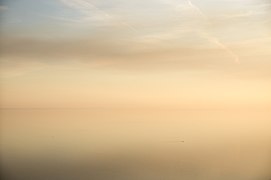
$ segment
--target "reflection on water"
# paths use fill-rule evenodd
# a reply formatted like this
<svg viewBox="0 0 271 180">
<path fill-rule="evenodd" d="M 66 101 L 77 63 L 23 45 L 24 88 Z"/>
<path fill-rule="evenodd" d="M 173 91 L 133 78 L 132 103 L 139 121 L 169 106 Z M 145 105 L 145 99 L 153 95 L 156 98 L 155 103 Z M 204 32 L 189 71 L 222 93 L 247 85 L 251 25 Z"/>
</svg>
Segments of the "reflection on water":
<svg viewBox="0 0 271 180">
<path fill-rule="evenodd" d="M 255 112 L 235 111 L 191 111 L 169 110 L 146 110 L 100 109 L 91 110 L 87 109 L 69 110 L 14 110 L 1 110 L 1 167 L 3 179 L 37 179 L 78 179 L 105 180 L 120 179 L 155 180 L 159 179 L 210 180 L 251 180 L 270 179 L 271 151 L 271 120 L 271 113 L 262 111 Z"/>
</svg>

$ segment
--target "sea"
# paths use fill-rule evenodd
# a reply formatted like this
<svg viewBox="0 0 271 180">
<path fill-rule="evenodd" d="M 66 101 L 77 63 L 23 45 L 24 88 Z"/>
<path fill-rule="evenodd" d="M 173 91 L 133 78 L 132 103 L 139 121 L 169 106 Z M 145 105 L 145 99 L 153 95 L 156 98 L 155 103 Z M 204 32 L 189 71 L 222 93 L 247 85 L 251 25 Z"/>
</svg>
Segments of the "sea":
<svg viewBox="0 0 271 180">
<path fill-rule="evenodd" d="M 0 109 L 0 131 L 1 179 L 6 180 L 143 180 L 271 180 L 271 112 L 267 110 L 201 110 L 130 108 L 96 108 L 72 109 Z"/>
</svg>

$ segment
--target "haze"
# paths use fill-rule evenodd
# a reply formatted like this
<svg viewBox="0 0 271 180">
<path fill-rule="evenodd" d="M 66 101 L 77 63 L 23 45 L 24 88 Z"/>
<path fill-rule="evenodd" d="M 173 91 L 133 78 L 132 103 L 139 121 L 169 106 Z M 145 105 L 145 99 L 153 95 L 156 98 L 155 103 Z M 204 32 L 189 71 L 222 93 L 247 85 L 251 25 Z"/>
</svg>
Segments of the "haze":
<svg viewBox="0 0 271 180">
<path fill-rule="evenodd" d="M 266 0 L 70 0 L 0 0 L 0 131 L 0 151 L 1 179 L 8 180 L 78 179 L 83 180 L 157 180 L 270 180 L 271 146 L 271 29 L 270 12 L 271 2 Z"/>
<path fill-rule="evenodd" d="M 50 108 L 71 107 L 75 108 L 94 107 L 152 107 L 196 109 L 222 108 L 269 108 L 271 104 L 270 63 L 271 50 L 269 2 L 265 1 L 248 0 L 192 1 L 180 0 L 138 1 L 106 0 L 101 1 L 73 0 L 52 0 L 46 1 L 23 0 L 19 1 L 2 1 L 1 6 L 1 83 L 1 108 Z"/>
</svg>

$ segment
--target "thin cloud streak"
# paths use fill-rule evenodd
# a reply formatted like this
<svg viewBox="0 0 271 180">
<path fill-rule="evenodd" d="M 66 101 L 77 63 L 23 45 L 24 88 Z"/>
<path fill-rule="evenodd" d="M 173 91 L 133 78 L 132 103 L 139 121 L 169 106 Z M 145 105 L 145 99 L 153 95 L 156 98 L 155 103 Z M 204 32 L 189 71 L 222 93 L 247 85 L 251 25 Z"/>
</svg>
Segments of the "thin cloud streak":
<svg viewBox="0 0 271 180">
<path fill-rule="evenodd" d="M 201 34 L 203 38 L 204 36 L 208 41 L 217 45 L 230 55 L 231 55 L 231 58 L 232 56 L 235 62 L 236 63 L 240 64 L 240 61 L 238 55 L 236 54 L 228 47 L 223 43 L 216 37 L 206 32 L 200 32 L 200 36 Z M 209 24 L 210 22 L 207 15 L 205 15 L 205 13 L 197 6 L 193 3 L 192 4 L 191 0 L 187 0 L 190 7 L 194 9 L 203 17 L 208 21 Z"/>
<path fill-rule="evenodd" d="M 96 15 L 104 21 L 108 21 L 107 20 L 112 23 L 112 22 L 116 22 L 120 25 L 126 27 L 132 31 L 137 33 L 137 29 L 133 26 L 126 22 L 126 21 L 118 19 L 113 15 L 110 14 L 104 10 L 103 10 L 92 3 L 88 1 L 84 0 L 61 0 L 61 2 L 65 5 L 75 9 L 80 12 L 84 14 L 83 18 L 79 19 L 83 22 L 85 22 L 89 20 L 93 17 L 93 10 L 97 12 L 97 14 Z"/>
<path fill-rule="evenodd" d="M 211 35 L 205 32 L 199 32 L 200 35 L 205 38 L 209 41 L 217 45 L 231 56 L 235 61 L 235 63 L 240 64 L 239 56 L 234 53 L 233 51 L 220 41 L 219 40 L 219 39 L 213 36 L 209 36 Z"/>
<path fill-rule="evenodd" d="M 106 42 L 106 37 L 99 39 L 87 39 L 63 41 L 28 39 L 13 39 L 2 41 L 0 48 L 2 49 L 0 62 L 1 66 L 1 78 L 20 76 L 28 73 L 37 72 L 45 67 L 49 69 L 53 68 L 57 65 L 68 66 L 71 68 L 83 68 L 100 70 L 105 71 L 110 70 L 124 72 L 183 72 L 214 73 L 219 76 L 229 73 L 231 77 L 251 78 L 260 78 L 269 81 L 271 76 L 270 71 L 271 64 L 269 60 L 270 51 L 263 50 L 264 44 L 255 45 L 255 47 L 245 47 L 237 51 L 246 59 L 241 66 L 236 66 L 228 60 L 228 56 L 223 52 L 221 47 L 213 48 L 204 48 L 171 46 L 170 48 L 164 47 L 156 47 L 152 49 L 141 49 L 142 43 L 122 43 L 116 44 L 115 40 Z M 205 33 L 201 36 L 207 36 Z M 217 46 L 220 46 L 219 41 Z"/>
</svg>

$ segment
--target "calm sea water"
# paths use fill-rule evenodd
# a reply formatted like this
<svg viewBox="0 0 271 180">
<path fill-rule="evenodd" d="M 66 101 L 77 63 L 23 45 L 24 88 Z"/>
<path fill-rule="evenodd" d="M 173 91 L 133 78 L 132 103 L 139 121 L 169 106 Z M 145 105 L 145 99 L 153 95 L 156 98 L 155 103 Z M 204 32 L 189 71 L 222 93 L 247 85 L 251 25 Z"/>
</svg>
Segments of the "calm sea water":
<svg viewBox="0 0 271 180">
<path fill-rule="evenodd" d="M 1 110 L 1 168 L 3 179 L 28 179 L 38 180 L 51 179 L 113 180 L 112 179 L 120 180 L 124 179 L 151 180 L 163 179 L 168 180 L 225 180 L 269 180 L 271 176 L 271 112 L 265 111 L 242 111 L 172 110 L 124 109 L 13 109 Z"/>
</svg>

